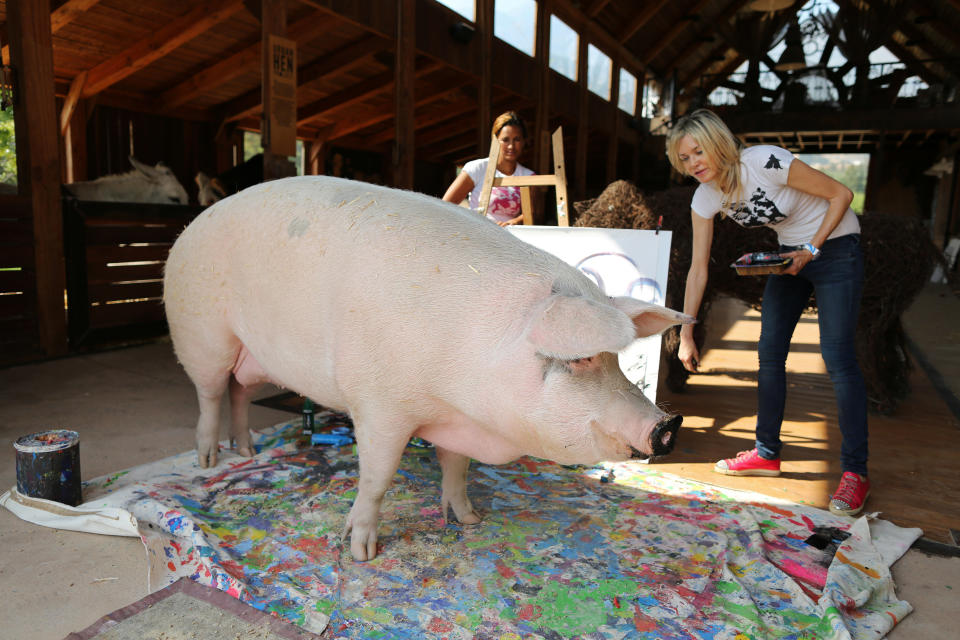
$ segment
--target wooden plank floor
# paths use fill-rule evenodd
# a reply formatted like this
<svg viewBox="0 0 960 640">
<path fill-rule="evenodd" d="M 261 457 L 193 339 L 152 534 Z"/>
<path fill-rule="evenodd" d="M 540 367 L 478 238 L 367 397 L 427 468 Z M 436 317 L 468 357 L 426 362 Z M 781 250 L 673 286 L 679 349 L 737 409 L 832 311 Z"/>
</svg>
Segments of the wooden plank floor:
<svg viewBox="0 0 960 640">
<path fill-rule="evenodd" d="M 711 326 L 702 358 L 702 373 L 691 377 L 685 393 L 671 393 L 661 382 L 658 402 L 685 417 L 675 452 L 656 464 L 658 468 L 688 478 L 721 486 L 746 490 L 825 508 L 841 474 L 839 459 L 840 435 L 836 420 L 836 406 L 830 381 L 819 353 L 818 329 L 815 315 L 804 315 L 795 333 L 787 366 L 788 397 L 783 428 L 782 476 L 775 478 L 730 477 L 712 472 L 715 461 L 753 447 L 756 412 L 756 348 L 759 335 L 759 313 L 733 300 L 722 300 L 711 310 Z M 871 491 L 866 511 L 881 511 L 881 517 L 901 526 L 922 528 L 927 539 L 950 543 L 950 529 L 960 531 L 960 425 L 919 367 L 911 375 L 912 392 L 894 416 L 869 415 Z"/>
</svg>

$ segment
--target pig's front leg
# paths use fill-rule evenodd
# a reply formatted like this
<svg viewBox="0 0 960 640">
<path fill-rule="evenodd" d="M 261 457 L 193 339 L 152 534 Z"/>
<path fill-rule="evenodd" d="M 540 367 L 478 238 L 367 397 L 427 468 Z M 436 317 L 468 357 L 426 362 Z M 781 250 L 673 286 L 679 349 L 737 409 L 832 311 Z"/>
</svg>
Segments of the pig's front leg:
<svg viewBox="0 0 960 640">
<path fill-rule="evenodd" d="M 444 524 L 447 522 L 448 509 L 452 507 L 457 520 L 462 524 L 478 524 L 482 519 L 474 510 L 467 494 L 466 481 L 470 461 L 468 457 L 436 446 L 435 449 L 442 472 L 442 486 L 441 505 Z"/>
<path fill-rule="evenodd" d="M 378 422 L 362 421 L 354 417 L 359 460 L 359 478 L 357 495 L 346 522 L 344 537 L 351 535 L 350 549 L 355 561 L 370 561 L 377 555 L 377 526 L 382 500 L 399 466 L 400 460 L 409 438 L 408 432 L 398 427 L 397 423 L 388 419 Z"/>
</svg>

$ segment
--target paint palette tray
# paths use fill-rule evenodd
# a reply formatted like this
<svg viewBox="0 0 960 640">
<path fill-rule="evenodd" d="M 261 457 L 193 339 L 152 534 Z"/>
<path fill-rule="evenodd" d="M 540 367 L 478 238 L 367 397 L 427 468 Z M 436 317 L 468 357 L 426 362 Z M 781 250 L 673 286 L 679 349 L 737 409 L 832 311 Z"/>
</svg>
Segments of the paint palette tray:
<svg viewBox="0 0 960 640">
<path fill-rule="evenodd" d="M 744 276 L 752 276 L 782 273 L 792 262 L 792 258 L 785 258 L 774 252 L 751 252 L 743 255 L 729 266 L 737 270 L 737 275 Z"/>
</svg>

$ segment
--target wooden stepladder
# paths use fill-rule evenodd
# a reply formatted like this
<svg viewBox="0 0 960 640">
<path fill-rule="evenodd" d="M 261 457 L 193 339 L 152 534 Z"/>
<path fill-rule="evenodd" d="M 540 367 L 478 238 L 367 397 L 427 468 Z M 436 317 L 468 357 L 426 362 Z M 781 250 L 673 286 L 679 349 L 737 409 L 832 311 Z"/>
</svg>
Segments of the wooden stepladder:
<svg viewBox="0 0 960 640">
<path fill-rule="evenodd" d="M 558 226 L 569 227 L 567 188 L 565 176 L 562 127 L 558 127 L 552 134 L 552 141 L 554 165 L 554 174 L 541 175 L 494 177 L 500 153 L 500 145 L 496 137 L 492 138 L 489 160 L 484 178 L 479 204 L 478 212 L 484 216 L 489 203 L 492 187 L 519 187 L 521 195 L 521 209 L 524 225 L 533 225 L 532 203 L 530 193 L 530 187 L 541 186 L 553 186 L 556 190 L 556 201 Z"/>
</svg>

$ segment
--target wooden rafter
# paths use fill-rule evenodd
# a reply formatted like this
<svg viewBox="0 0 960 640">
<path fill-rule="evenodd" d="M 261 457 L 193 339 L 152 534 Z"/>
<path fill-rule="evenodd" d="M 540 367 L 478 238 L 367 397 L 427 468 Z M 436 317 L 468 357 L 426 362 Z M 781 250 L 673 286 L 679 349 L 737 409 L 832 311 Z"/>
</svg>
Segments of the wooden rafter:
<svg viewBox="0 0 960 640">
<path fill-rule="evenodd" d="M 689 57 L 697 51 L 704 49 L 703 37 L 714 32 L 716 24 L 723 24 L 728 23 L 731 17 L 743 6 L 751 0 L 734 0 L 719 14 L 704 24 L 703 20 L 697 29 L 693 34 L 693 37 L 688 45 L 683 49 L 681 53 L 673 57 L 671 69 L 679 69 Z M 709 60 L 713 55 L 717 55 L 713 49 L 707 59 Z M 728 45 L 723 45 L 724 49 L 728 48 Z"/>
<path fill-rule="evenodd" d="M 303 66 L 298 72 L 298 82 L 300 87 L 314 83 L 337 73 L 341 73 L 354 67 L 374 54 L 384 51 L 391 47 L 391 43 L 387 40 L 375 35 L 367 35 L 352 42 L 334 52 L 322 56 L 314 62 Z"/>
<path fill-rule="evenodd" d="M 51 33 L 55 34 L 61 29 L 83 14 L 99 2 L 101 0 L 67 0 L 51 11 L 50 19 L 51 21 Z M 0 53 L 3 61 L 9 60 L 9 50 L 8 45 L 4 44 Z M 0 25 L 0 33 L 4 33 L 6 25 Z"/>
<path fill-rule="evenodd" d="M 606 6 L 610 0 L 592 0 L 583 10 L 585 14 L 591 18 L 595 18 Z"/>
<path fill-rule="evenodd" d="M 232 55 L 193 75 L 185 81 L 163 92 L 159 97 L 164 109 L 172 109 L 203 93 L 223 84 L 243 73 L 256 69 L 260 63 L 261 42 L 259 37 L 254 41 L 248 42 L 244 47 Z M 333 27 L 339 21 L 334 15 L 324 12 L 315 13 L 295 23 L 288 28 L 287 37 L 302 44 L 311 40 Z"/>
<path fill-rule="evenodd" d="M 302 107 L 298 108 L 297 125 L 299 126 L 324 117 L 328 114 L 361 102 L 370 98 L 393 90 L 394 84 L 394 72 L 391 70 L 366 79 L 348 88 L 325 97 Z M 418 78 L 444 67 L 441 63 L 431 61 L 417 68 L 414 75 Z"/>
<path fill-rule="evenodd" d="M 681 90 L 686 89 L 702 78 L 711 65 L 716 62 L 715 58 L 723 54 L 731 48 L 724 40 L 721 44 L 711 49 L 698 66 L 694 69 L 683 79 L 679 82 Z"/>
<path fill-rule="evenodd" d="M 553 0 L 551 4 L 552 10 L 555 15 L 594 44 L 602 49 L 618 63 L 637 77 L 645 70 L 645 66 L 634 53 L 630 50 L 613 34 L 583 12 L 569 0 Z M 663 5 L 665 0 L 650 0 L 658 5 Z"/>
<path fill-rule="evenodd" d="M 221 22 L 227 19 L 243 8 L 243 0 L 212 0 L 194 8 L 179 18 L 163 26 L 148 37 L 140 41 L 118 54 L 89 70 L 86 83 L 82 92 L 82 97 L 89 97 L 100 92 L 157 60 Z"/>
<path fill-rule="evenodd" d="M 418 130 L 417 143 L 419 147 L 431 145 L 452 137 L 464 131 L 464 124 L 459 121 L 459 117 L 472 111 L 476 108 L 475 102 L 468 99 L 455 104 L 428 124 L 418 118 Z M 419 131 L 428 127 L 434 127 L 421 133 Z M 447 123 L 440 126 L 433 126 L 442 123 Z"/>
<path fill-rule="evenodd" d="M 655 43 L 645 50 L 642 57 L 642 61 L 646 64 L 651 63 L 661 51 L 669 45 L 680 33 L 690 30 L 689 23 L 685 18 L 675 21 L 672 27 L 658 39 Z M 711 4 L 714 0 L 698 0 L 688 11 L 687 15 L 696 14 Z"/>
<path fill-rule="evenodd" d="M 370 35 L 353 42 L 311 63 L 302 66 L 297 70 L 298 88 L 347 71 L 366 60 L 375 53 L 389 48 L 390 44 L 387 40 L 375 35 Z M 225 107 L 223 119 L 227 121 L 236 121 L 257 114 L 261 109 L 260 89 L 255 89 L 233 100 Z"/>
<path fill-rule="evenodd" d="M 920 46 L 930 57 L 945 60 L 940 64 L 955 77 L 960 78 L 960 67 L 955 63 L 945 62 L 951 58 L 949 53 L 934 43 L 918 28 L 910 20 L 902 20 L 897 28 L 910 40 L 916 40 L 922 43 Z"/>
<path fill-rule="evenodd" d="M 910 48 L 897 41 L 892 35 L 885 45 L 891 52 L 913 72 L 920 77 L 927 83 L 938 83 L 943 81 L 944 77 L 937 73 L 936 70 L 919 61 Z"/>
<path fill-rule="evenodd" d="M 368 128 L 393 119 L 395 114 L 392 110 L 376 109 L 367 109 L 363 114 L 353 113 L 349 119 L 341 119 L 334 126 L 329 135 L 328 140 L 334 140 Z M 415 99 L 415 108 L 420 108 L 441 100 L 444 100 L 460 92 L 460 88 L 470 80 L 462 76 L 452 83 L 447 83 L 439 90 L 427 93 L 418 89 Z M 394 135 L 393 128 L 389 129 L 367 139 L 367 143 L 378 144 L 391 140 Z"/>
<path fill-rule="evenodd" d="M 59 126 L 61 136 L 65 135 L 68 128 L 74 111 L 79 100 L 82 89 L 85 83 L 87 71 L 83 71 L 75 77 L 72 83 L 68 94 L 61 110 Z"/>
<path fill-rule="evenodd" d="M 659 13 L 660 9 L 671 0 L 650 0 L 637 14 L 630 23 L 625 26 L 616 37 L 617 41 L 621 43 L 625 43 L 655 16 Z"/>
</svg>

